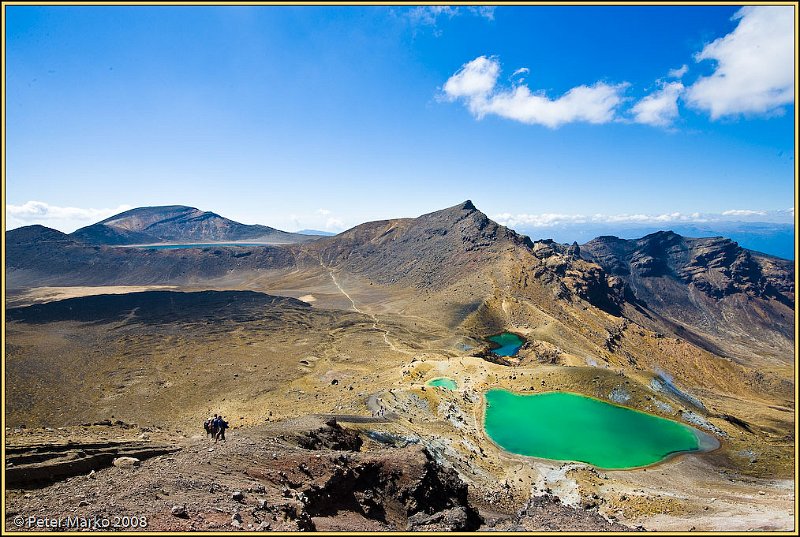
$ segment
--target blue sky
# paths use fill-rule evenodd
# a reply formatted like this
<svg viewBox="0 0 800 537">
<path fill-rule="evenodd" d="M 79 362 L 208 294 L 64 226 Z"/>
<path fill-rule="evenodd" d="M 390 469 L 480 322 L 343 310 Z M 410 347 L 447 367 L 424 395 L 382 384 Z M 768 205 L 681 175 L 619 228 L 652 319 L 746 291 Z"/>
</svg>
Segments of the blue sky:
<svg viewBox="0 0 800 537">
<path fill-rule="evenodd" d="M 68 232 L 132 206 L 187 204 L 247 223 L 261 223 L 288 230 L 307 228 L 340 230 L 368 220 L 419 215 L 471 198 L 480 209 L 506 224 L 527 225 L 592 215 L 592 219 L 694 219 L 723 214 L 793 221 L 794 162 L 793 7 L 741 9 L 735 6 L 501 7 L 152 7 L 6 6 L 6 228 L 38 222 Z"/>
</svg>

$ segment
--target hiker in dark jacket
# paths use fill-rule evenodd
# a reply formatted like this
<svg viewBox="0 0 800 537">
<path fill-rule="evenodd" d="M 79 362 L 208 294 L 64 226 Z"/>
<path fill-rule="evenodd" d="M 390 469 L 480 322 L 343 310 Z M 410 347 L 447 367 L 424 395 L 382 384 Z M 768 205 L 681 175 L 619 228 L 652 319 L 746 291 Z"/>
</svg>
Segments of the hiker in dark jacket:
<svg viewBox="0 0 800 537">
<path fill-rule="evenodd" d="M 226 440 L 225 437 L 225 431 L 230 425 L 224 420 L 222 416 L 218 417 L 216 432 L 216 439 Z"/>
<path fill-rule="evenodd" d="M 204 423 L 204 428 L 206 432 L 210 438 L 215 438 L 216 434 L 215 425 L 218 418 L 217 414 L 214 414 L 214 417 L 207 419 Z"/>
</svg>

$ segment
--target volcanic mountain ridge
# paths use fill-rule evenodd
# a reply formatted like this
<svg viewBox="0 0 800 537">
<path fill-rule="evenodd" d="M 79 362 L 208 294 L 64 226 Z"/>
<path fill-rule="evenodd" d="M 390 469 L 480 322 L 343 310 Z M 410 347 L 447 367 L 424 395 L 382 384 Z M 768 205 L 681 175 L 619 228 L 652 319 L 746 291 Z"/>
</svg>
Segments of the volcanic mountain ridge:
<svg viewBox="0 0 800 537">
<path fill-rule="evenodd" d="M 289 233 L 262 225 L 246 225 L 223 217 L 213 212 L 201 211 L 192 207 L 178 205 L 135 208 L 113 216 L 95 224 L 81 228 L 71 234 L 74 239 L 90 245 L 119 245 L 170 242 L 210 242 L 243 241 L 247 240 L 275 244 L 285 244 L 309 241 L 318 237 L 302 234 Z"/>
</svg>

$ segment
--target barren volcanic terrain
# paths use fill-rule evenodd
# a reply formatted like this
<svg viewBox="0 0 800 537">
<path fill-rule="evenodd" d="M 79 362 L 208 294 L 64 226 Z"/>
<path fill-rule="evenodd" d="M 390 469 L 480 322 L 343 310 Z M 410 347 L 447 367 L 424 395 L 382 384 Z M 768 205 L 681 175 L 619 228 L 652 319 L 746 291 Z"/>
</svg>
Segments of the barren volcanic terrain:
<svg viewBox="0 0 800 537">
<path fill-rule="evenodd" d="M 724 238 L 690 239 L 665 231 L 632 241 L 602 236 L 582 246 L 532 240 L 494 222 L 468 201 L 421 217 L 365 223 L 333 237 L 267 246 L 212 246 L 167 250 L 123 248 L 37 226 L 7 232 L 6 373 L 6 526 L 19 516 L 142 515 L 155 530 L 269 529 L 610 530 L 791 530 L 794 526 L 794 263 L 751 252 Z M 491 442 L 483 430 L 485 391 L 501 387 L 521 393 L 576 392 L 681 422 L 713 436 L 721 446 L 711 452 L 682 454 L 646 468 L 610 471 L 584 464 L 513 455 Z M 517 356 L 501 359 L 491 353 L 487 336 L 510 331 L 526 339 Z M 202 421 L 219 412 L 232 424 L 226 442 L 213 442 L 204 435 Z M 425 386 L 437 376 L 455 380 L 456 390 Z M 181 242 L 180 228 L 158 229 L 163 240 Z M 111 463 L 125 454 L 142 460 L 127 467 Z M 115 233 L 140 233 L 150 224 L 140 222 Z"/>
</svg>

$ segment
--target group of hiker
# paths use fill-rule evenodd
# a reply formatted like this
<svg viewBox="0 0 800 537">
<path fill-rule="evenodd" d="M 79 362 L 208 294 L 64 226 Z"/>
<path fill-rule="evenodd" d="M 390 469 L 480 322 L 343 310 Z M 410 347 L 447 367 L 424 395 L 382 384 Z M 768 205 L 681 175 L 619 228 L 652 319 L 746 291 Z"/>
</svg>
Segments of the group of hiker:
<svg viewBox="0 0 800 537">
<path fill-rule="evenodd" d="M 214 414 L 213 418 L 210 418 L 204 421 L 204 428 L 207 434 L 216 441 L 219 440 L 225 440 L 225 431 L 230 425 L 225 421 L 221 415 Z"/>
</svg>

